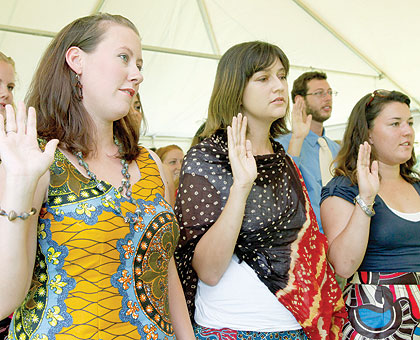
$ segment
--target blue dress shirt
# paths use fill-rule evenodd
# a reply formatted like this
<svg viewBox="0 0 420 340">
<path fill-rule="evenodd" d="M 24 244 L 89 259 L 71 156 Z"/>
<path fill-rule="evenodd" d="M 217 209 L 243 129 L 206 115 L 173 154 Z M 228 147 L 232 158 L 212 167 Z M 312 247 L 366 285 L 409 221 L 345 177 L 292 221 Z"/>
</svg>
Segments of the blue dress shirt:
<svg viewBox="0 0 420 340">
<path fill-rule="evenodd" d="M 319 136 L 310 130 L 303 143 L 300 155 L 299 157 L 292 157 L 300 170 L 307 188 L 310 201 L 316 216 L 320 231 L 323 232 L 320 215 L 320 203 L 322 184 L 319 159 L 319 152 L 320 146 L 318 142 Z M 337 143 L 325 136 L 325 128 L 322 135 L 326 141 L 334 159 L 336 157 L 340 147 Z M 277 141 L 281 143 L 287 152 L 291 137 L 291 133 L 276 138 Z"/>
</svg>

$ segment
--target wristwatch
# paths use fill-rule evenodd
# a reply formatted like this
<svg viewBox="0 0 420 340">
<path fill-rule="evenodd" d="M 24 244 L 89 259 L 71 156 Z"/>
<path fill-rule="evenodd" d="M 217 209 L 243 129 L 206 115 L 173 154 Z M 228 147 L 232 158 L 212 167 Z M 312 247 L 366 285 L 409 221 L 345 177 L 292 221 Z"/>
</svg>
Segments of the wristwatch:
<svg viewBox="0 0 420 340">
<path fill-rule="evenodd" d="M 361 195 L 357 195 L 354 199 L 354 203 L 357 203 L 364 212 L 365 213 L 370 217 L 373 217 L 375 214 L 375 212 L 373 208 L 375 202 L 374 200 L 371 204 L 367 205 L 360 196 Z"/>
</svg>

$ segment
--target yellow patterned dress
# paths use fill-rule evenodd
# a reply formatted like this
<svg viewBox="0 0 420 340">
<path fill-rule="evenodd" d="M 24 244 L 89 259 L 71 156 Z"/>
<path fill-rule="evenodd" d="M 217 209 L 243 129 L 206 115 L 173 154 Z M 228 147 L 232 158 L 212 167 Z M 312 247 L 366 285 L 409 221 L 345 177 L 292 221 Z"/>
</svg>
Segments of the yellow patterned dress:
<svg viewBox="0 0 420 340">
<path fill-rule="evenodd" d="M 50 169 L 51 177 L 47 201 L 41 210 L 38 228 L 38 246 L 32 286 L 25 300 L 16 311 L 10 328 L 9 339 L 29 340 L 66 339 L 145 339 L 149 340 L 166 339 L 175 339 L 170 319 L 168 303 L 168 264 L 179 236 L 179 228 L 171 208 L 164 199 L 164 187 L 156 164 L 146 149 L 142 148 L 137 161 L 142 177 L 132 188 L 132 195 L 142 212 L 140 220 L 137 224 L 124 222 L 124 218 L 114 208 L 120 206 L 124 216 L 134 216 L 135 207 L 111 185 L 103 181 L 105 192 L 98 190 L 94 181 L 84 178 L 60 151 L 56 151 L 55 160 Z"/>
</svg>

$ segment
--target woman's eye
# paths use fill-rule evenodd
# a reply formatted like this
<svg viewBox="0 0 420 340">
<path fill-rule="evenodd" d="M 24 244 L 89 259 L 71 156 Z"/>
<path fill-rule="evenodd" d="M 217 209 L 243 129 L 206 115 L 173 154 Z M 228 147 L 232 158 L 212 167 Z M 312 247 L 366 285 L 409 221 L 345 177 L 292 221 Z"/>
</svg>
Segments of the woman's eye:
<svg viewBox="0 0 420 340">
<path fill-rule="evenodd" d="M 128 62 L 128 55 L 124 54 L 122 54 L 119 56 L 124 62 Z"/>
<path fill-rule="evenodd" d="M 8 88 L 8 89 L 11 93 L 14 89 L 14 86 L 13 85 L 9 85 Z"/>
<path fill-rule="evenodd" d="M 138 64 L 137 67 L 141 73 L 142 69 L 143 71 L 143 66 L 140 64 Z"/>
</svg>

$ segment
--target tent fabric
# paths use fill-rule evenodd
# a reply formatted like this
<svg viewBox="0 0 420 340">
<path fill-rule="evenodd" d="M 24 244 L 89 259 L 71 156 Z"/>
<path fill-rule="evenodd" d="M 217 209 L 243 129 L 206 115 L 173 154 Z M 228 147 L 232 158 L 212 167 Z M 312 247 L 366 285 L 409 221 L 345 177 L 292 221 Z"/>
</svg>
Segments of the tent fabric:
<svg viewBox="0 0 420 340">
<path fill-rule="evenodd" d="M 19 83 L 14 97 L 18 100 L 23 99 L 37 64 L 52 36 L 68 23 L 79 17 L 99 12 L 106 12 L 124 15 L 134 22 L 142 36 L 145 81 L 139 87 L 149 127 L 147 135 L 154 138 L 188 140 L 205 119 L 219 57 L 232 45 L 249 40 L 263 40 L 280 46 L 290 59 L 289 90 L 293 80 L 303 72 L 314 69 L 326 71 L 331 87 L 339 93 L 334 99 L 332 117 L 325 123 L 328 135 L 334 139 L 341 139 L 348 116 L 357 100 L 377 88 L 396 89 L 407 93 L 412 100 L 413 115 L 418 115 L 420 106 L 420 67 L 418 67 L 420 43 L 418 16 L 420 9 L 419 0 L 406 0 L 399 2 L 388 0 L 356 0 L 350 1 L 332 0 L 134 0 L 121 2 L 117 0 L 12 0 L 2 1 L 0 15 L 0 51 L 15 58 Z"/>
</svg>

